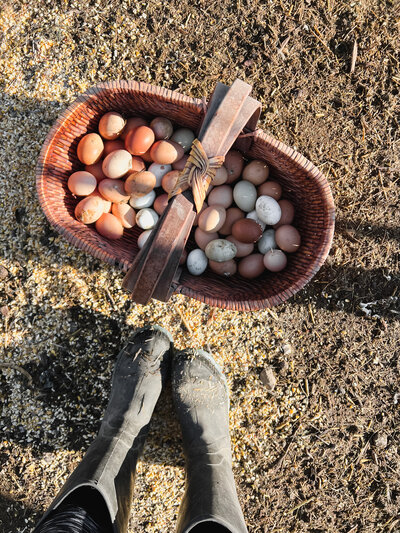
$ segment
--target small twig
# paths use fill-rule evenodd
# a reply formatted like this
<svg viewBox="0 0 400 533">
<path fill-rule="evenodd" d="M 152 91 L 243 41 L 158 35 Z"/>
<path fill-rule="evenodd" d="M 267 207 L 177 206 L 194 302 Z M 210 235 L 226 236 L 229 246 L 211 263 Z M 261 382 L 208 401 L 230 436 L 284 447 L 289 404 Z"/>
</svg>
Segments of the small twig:
<svg viewBox="0 0 400 533">
<path fill-rule="evenodd" d="M 182 322 L 185 327 L 190 335 L 194 334 L 189 324 L 185 318 L 181 310 L 178 305 L 175 305 L 175 308 L 179 314 Z"/>
<path fill-rule="evenodd" d="M 18 371 L 22 374 L 28 379 L 30 385 L 33 381 L 33 379 L 31 375 L 25 369 L 18 365 L 13 363 L 6 363 L 0 362 L 0 368 L 10 368 Z"/>
<path fill-rule="evenodd" d="M 358 48 L 358 44 L 356 39 L 355 38 L 353 47 L 351 63 L 350 74 L 353 74 L 355 69 L 356 59 L 357 61 Z"/>
<path fill-rule="evenodd" d="M 316 498 L 314 496 L 302 502 L 293 508 L 289 510 L 289 513 L 291 513 L 297 510 L 305 505 L 306 505 L 311 502 Z"/>
</svg>

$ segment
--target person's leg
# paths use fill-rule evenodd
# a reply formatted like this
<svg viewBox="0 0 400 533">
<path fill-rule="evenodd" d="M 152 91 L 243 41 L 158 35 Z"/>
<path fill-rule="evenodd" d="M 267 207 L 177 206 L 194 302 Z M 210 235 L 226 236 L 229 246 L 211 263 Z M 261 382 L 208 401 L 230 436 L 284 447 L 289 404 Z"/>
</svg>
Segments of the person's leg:
<svg viewBox="0 0 400 533">
<path fill-rule="evenodd" d="M 41 532 L 43 525 L 52 519 L 58 519 L 55 510 L 62 510 L 67 505 L 83 508 L 90 517 L 102 527 L 101 533 L 122 533 L 126 531 L 129 515 L 137 460 L 142 450 L 152 414 L 163 385 L 169 372 L 170 356 L 172 349 L 172 337 L 164 330 L 156 326 L 138 329 L 119 356 L 113 374 L 110 399 L 98 435 L 86 453 L 83 459 L 67 481 L 37 527 L 35 533 Z M 61 531 L 70 532 L 67 525 Z M 81 529 L 82 533 L 89 533 L 91 530 Z"/>
<path fill-rule="evenodd" d="M 175 406 L 182 433 L 183 445 L 186 463 L 186 487 L 178 518 L 177 533 L 248 533 L 237 496 L 231 461 L 231 449 L 229 431 L 229 401 L 227 385 L 221 370 L 209 354 L 200 350 L 187 350 L 174 354 L 172 366 L 172 387 Z"/>
</svg>

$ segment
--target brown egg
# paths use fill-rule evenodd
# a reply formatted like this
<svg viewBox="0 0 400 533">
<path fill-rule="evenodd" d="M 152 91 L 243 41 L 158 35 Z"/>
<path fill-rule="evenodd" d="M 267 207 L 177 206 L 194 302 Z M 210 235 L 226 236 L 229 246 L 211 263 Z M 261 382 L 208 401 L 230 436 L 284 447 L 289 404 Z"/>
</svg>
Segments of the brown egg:
<svg viewBox="0 0 400 533">
<path fill-rule="evenodd" d="M 187 160 L 189 156 L 185 154 L 182 158 L 172 164 L 172 168 L 175 170 L 183 170 L 186 164 Z"/>
<path fill-rule="evenodd" d="M 117 150 L 112 152 L 103 160 L 102 169 L 105 175 L 109 178 L 113 179 L 117 179 L 122 177 L 126 175 L 132 167 L 132 157 L 130 153 L 126 150 Z"/>
<path fill-rule="evenodd" d="M 222 185 L 220 186 L 214 187 L 208 195 L 207 200 L 209 205 L 222 205 L 226 209 L 230 207 L 233 202 L 233 189 L 228 185 Z"/>
<path fill-rule="evenodd" d="M 173 133 L 173 126 L 170 120 L 166 118 L 162 117 L 156 117 L 151 121 L 150 126 L 154 132 L 156 140 L 162 140 L 169 139 Z"/>
<path fill-rule="evenodd" d="M 237 266 L 236 261 L 232 259 L 227 261 L 221 262 L 217 262 L 210 259 L 208 265 L 213 272 L 217 274 L 222 276 L 229 277 L 233 275 L 237 272 Z"/>
<path fill-rule="evenodd" d="M 103 236 L 109 239 L 114 240 L 121 238 L 123 235 L 123 227 L 120 221 L 117 217 L 110 213 L 105 213 L 97 220 L 95 226 L 97 231 Z"/>
<path fill-rule="evenodd" d="M 128 175 L 134 173 L 139 172 L 143 170 L 146 170 L 146 166 L 142 158 L 138 156 L 132 156 L 132 168 L 128 171 Z"/>
<path fill-rule="evenodd" d="M 112 202 L 106 199 L 102 196 L 98 190 L 96 190 L 92 193 L 91 193 L 90 197 L 96 197 L 102 200 L 104 205 L 104 207 L 103 212 L 106 213 L 111 211 L 112 206 Z"/>
<path fill-rule="evenodd" d="M 231 183 L 238 179 L 242 172 L 244 164 L 244 160 L 242 155 L 237 151 L 231 150 L 225 155 L 224 167 L 227 169 L 228 175 L 227 183 Z"/>
<path fill-rule="evenodd" d="M 103 139 L 96 133 L 89 133 L 82 138 L 79 143 L 77 147 L 77 154 L 78 158 L 83 164 L 87 165 L 91 165 L 99 161 L 102 155 L 104 148 Z"/>
<path fill-rule="evenodd" d="M 223 225 L 225 221 L 226 217 L 226 210 L 221 206 L 209 206 L 200 214 L 198 222 L 198 226 L 207 233 L 212 233 L 217 232 Z"/>
<path fill-rule="evenodd" d="M 262 229 L 260 225 L 255 221 L 248 218 L 244 218 L 235 222 L 232 227 L 232 234 L 238 241 L 246 243 L 253 243 L 259 240 L 262 235 Z"/>
<path fill-rule="evenodd" d="M 300 234 L 296 228 L 290 225 L 282 225 L 276 230 L 275 235 L 275 240 L 277 244 L 283 251 L 290 252 L 295 252 L 300 248 L 301 238 Z"/>
<path fill-rule="evenodd" d="M 282 188 L 280 184 L 276 182 L 272 181 L 267 181 L 259 186 L 257 189 L 258 196 L 269 196 L 273 198 L 278 201 L 281 197 L 282 193 Z"/>
<path fill-rule="evenodd" d="M 100 134 L 104 139 L 111 140 L 116 139 L 122 132 L 125 126 L 126 122 L 124 118 L 118 112 L 111 111 L 102 116 L 99 122 L 98 129 Z"/>
<path fill-rule="evenodd" d="M 244 212 L 236 207 L 232 207 L 226 210 L 226 218 L 223 226 L 219 230 L 220 235 L 230 235 L 232 232 L 232 227 L 235 222 L 239 220 L 244 218 Z"/>
<path fill-rule="evenodd" d="M 75 216 L 77 220 L 85 224 L 90 224 L 95 222 L 101 217 L 104 212 L 104 203 L 102 199 L 96 196 L 88 196 L 80 201 L 75 208 Z"/>
<path fill-rule="evenodd" d="M 150 147 L 146 152 L 141 155 L 141 157 L 144 161 L 148 163 L 152 163 L 154 162 L 152 158 L 150 150 L 152 149 Z"/>
<path fill-rule="evenodd" d="M 125 146 L 123 141 L 119 139 L 115 139 L 117 140 L 109 140 L 104 142 L 104 150 L 102 156 L 103 157 L 105 157 L 115 150 L 125 150 Z"/>
<path fill-rule="evenodd" d="M 155 163 L 162 164 L 171 164 L 179 160 L 183 157 L 184 153 L 183 148 L 177 143 L 173 141 L 169 140 L 161 140 L 155 142 L 151 147 L 150 151 L 150 155 L 152 159 Z"/>
<path fill-rule="evenodd" d="M 130 197 L 125 191 L 124 186 L 124 182 L 121 180 L 115 180 L 107 178 L 99 183 L 98 188 L 101 195 L 107 200 L 114 203 L 125 203 L 129 201 Z"/>
<path fill-rule="evenodd" d="M 261 254 L 253 254 L 244 258 L 239 262 L 238 269 L 240 275 L 245 278 L 249 279 L 253 279 L 258 277 L 264 272 L 265 268 L 263 260 L 264 256 Z"/>
<path fill-rule="evenodd" d="M 211 242 L 211 241 L 219 238 L 218 233 L 214 232 L 215 233 L 207 233 L 198 227 L 197 227 L 194 234 L 194 238 L 196 243 L 199 247 L 200 249 L 204 250 L 209 242 Z"/>
<path fill-rule="evenodd" d="M 287 263 L 287 258 L 285 254 L 280 250 L 269 250 L 264 256 L 264 265 L 267 270 L 274 272 L 278 272 L 282 270 L 286 267 Z"/>
<path fill-rule="evenodd" d="M 74 194 L 78 196 L 87 196 L 95 190 L 97 185 L 97 181 L 95 177 L 91 173 L 84 171 L 73 172 L 69 178 L 67 184 L 70 191 Z"/>
<path fill-rule="evenodd" d="M 203 202 L 203 205 L 199 213 L 197 213 L 193 223 L 193 226 L 197 226 L 198 224 L 199 218 L 202 212 L 206 209 L 207 209 L 208 205 L 206 202 Z"/>
<path fill-rule="evenodd" d="M 136 219 L 136 214 L 133 208 L 128 205 L 129 204 L 123 203 L 118 204 L 112 204 L 112 214 L 118 218 L 124 228 L 131 228 L 135 225 Z"/>
<path fill-rule="evenodd" d="M 244 243 L 239 241 L 234 237 L 231 235 L 225 239 L 231 242 L 236 246 L 237 252 L 235 257 L 238 258 L 244 257 L 250 255 L 254 250 L 254 244 L 252 243 Z"/>
<path fill-rule="evenodd" d="M 100 182 L 101 180 L 106 178 L 106 176 L 103 171 L 102 168 L 102 162 L 100 159 L 98 162 L 91 165 L 85 165 L 85 170 L 95 176 L 97 182 Z"/>
<path fill-rule="evenodd" d="M 164 175 L 161 182 L 161 185 L 165 192 L 169 194 L 174 188 L 178 178 L 180 174 L 180 171 L 174 170 L 172 170 Z"/>
<path fill-rule="evenodd" d="M 155 198 L 155 200 L 153 206 L 154 210 L 160 215 L 163 213 L 166 208 L 168 204 L 168 194 L 163 194 Z"/>
<path fill-rule="evenodd" d="M 225 166 L 223 164 L 222 166 L 218 168 L 214 177 L 211 183 L 214 186 L 218 186 L 223 184 L 227 182 L 228 178 L 228 172 Z"/>
<path fill-rule="evenodd" d="M 156 178 L 154 174 L 148 171 L 141 171 L 135 173 L 129 174 L 125 182 L 125 192 L 134 198 L 140 198 L 146 195 L 151 192 L 154 188 L 156 184 Z"/>
<path fill-rule="evenodd" d="M 155 138 L 154 132 L 150 127 L 146 126 L 138 126 L 138 127 L 130 131 L 127 135 L 125 139 L 125 147 L 132 155 L 141 156 L 147 152 L 150 148 L 154 142 Z"/>
<path fill-rule="evenodd" d="M 283 225 L 287 225 L 292 223 L 293 221 L 295 212 L 293 204 L 289 201 L 285 199 L 283 199 L 278 201 L 278 203 L 281 208 L 281 217 L 278 223 L 273 226 L 275 229 Z"/>
<path fill-rule="evenodd" d="M 120 135 L 119 139 L 125 140 L 129 132 L 135 129 L 140 126 L 148 126 L 148 122 L 144 119 L 141 117 L 131 117 L 127 119 L 126 124 L 124 129 Z"/>
<path fill-rule="evenodd" d="M 268 165 L 264 162 L 259 160 L 253 160 L 244 167 L 242 174 L 242 179 L 246 180 L 252 183 L 256 186 L 260 185 L 266 181 L 269 175 L 269 169 Z"/>
</svg>

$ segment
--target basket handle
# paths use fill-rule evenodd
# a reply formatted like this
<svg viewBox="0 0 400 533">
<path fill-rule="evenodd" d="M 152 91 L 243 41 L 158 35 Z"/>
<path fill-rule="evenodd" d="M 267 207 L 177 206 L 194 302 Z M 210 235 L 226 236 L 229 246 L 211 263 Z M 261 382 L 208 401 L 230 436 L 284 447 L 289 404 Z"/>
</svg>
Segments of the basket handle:
<svg viewBox="0 0 400 533">
<path fill-rule="evenodd" d="M 123 287 L 130 292 L 133 300 L 141 304 L 147 304 L 153 296 L 162 301 L 168 301 L 179 281 L 179 262 L 195 218 L 193 194 L 189 191 L 173 196 L 158 223 L 143 247 L 137 255 L 131 267 L 123 280 Z M 253 130 L 261 110 L 261 104 L 256 100 L 249 97 L 252 87 L 241 80 L 235 80 L 231 87 L 218 83 L 211 97 L 207 112 L 203 120 L 198 137 L 208 157 L 225 156 L 246 124 Z"/>
</svg>

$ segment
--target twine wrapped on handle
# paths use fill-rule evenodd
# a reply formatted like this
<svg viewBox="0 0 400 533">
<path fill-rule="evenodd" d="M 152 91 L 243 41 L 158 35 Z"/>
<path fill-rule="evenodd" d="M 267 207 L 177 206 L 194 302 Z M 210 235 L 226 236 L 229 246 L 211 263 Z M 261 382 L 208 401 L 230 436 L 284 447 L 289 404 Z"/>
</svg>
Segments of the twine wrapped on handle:
<svg viewBox="0 0 400 533">
<path fill-rule="evenodd" d="M 196 139 L 192 142 L 192 147 L 186 164 L 183 170 L 179 176 L 174 188 L 170 193 L 168 199 L 183 192 L 191 187 L 193 192 L 193 196 L 197 212 L 200 212 L 204 202 L 208 188 L 215 175 L 218 168 L 221 167 L 224 161 L 224 156 L 217 156 L 208 158 L 206 153 L 200 141 Z"/>
</svg>

